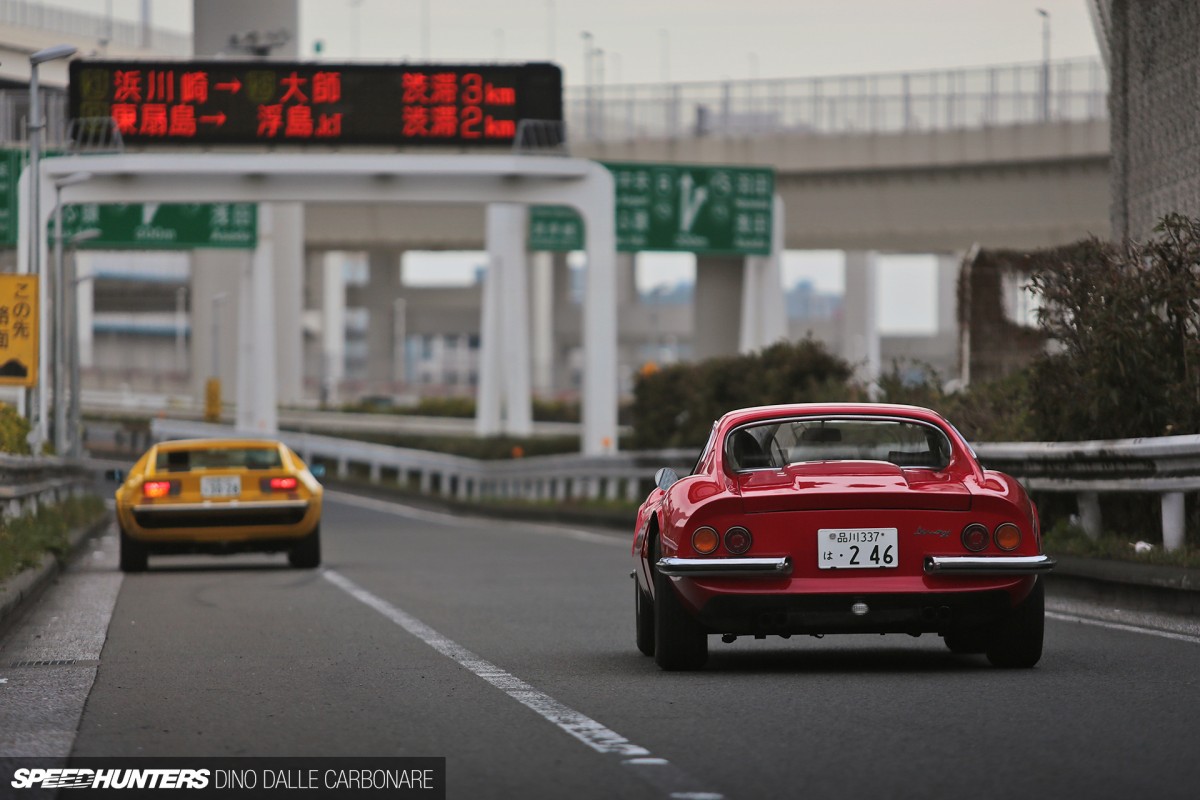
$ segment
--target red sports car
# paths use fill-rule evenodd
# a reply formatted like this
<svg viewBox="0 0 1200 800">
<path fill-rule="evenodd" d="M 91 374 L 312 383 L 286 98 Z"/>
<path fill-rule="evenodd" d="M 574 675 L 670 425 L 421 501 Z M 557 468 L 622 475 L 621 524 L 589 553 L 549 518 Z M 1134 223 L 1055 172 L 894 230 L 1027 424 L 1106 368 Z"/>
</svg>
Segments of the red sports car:
<svg viewBox="0 0 1200 800">
<path fill-rule="evenodd" d="M 699 669 L 707 659 L 709 635 L 718 634 L 728 643 L 740 636 L 847 633 L 937 633 L 954 653 L 984 653 L 996 667 L 1032 667 L 1042 656 L 1044 587 L 1039 575 L 1053 568 L 1054 560 L 1043 554 L 1037 510 L 1016 479 L 981 467 L 969 445 L 951 424 L 930 409 L 878 404 L 802 404 L 747 408 L 718 419 L 691 475 L 681 478 L 667 468 L 656 474 L 657 487 L 639 509 L 633 548 L 636 564 L 636 639 L 638 648 L 666 670 Z"/>
</svg>

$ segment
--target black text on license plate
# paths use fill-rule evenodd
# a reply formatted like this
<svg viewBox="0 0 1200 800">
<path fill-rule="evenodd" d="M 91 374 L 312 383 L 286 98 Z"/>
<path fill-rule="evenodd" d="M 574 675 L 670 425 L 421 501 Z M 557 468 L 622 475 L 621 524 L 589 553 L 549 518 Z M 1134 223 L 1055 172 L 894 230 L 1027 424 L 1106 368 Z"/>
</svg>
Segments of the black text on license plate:
<svg viewBox="0 0 1200 800">
<path fill-rule="evenodd" d="M 853 529 L 818 529 L 818 564 L 821 569 L 847 569 L 894 568 L 898 566 L 898 528 L 857 528 Z"/>
</svg>

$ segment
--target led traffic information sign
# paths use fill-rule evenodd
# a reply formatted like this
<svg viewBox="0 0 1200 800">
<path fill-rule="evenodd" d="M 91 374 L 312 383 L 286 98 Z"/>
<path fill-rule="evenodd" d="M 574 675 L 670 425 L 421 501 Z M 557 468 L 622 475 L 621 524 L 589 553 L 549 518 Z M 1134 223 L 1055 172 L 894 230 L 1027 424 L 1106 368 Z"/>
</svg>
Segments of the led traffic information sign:
<svg viewBox="0 0 1200 800">
<path fill-rule="evenodd" d="M 78 60 L 70 63 L 69 112 L 73 119 L 112 118 L 127 145 L 453 145 L 460 146 L 511 145 L 520 120 L 562 120 L 561 69 L 549 63 L 506 65 L 382 65 L 249 61 L 138 61 Z"/>
</svg>

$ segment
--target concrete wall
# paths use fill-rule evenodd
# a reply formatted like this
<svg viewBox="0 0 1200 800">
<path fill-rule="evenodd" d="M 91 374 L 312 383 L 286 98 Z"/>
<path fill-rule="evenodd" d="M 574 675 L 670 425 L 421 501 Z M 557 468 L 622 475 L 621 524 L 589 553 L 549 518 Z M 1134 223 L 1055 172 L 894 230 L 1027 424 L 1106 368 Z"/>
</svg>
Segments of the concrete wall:
<svg viewBox="0 0 1200 800">
<path fill-rule="evenodd" d="M 1112 135 L 1112 194 L 1111 225 L 1114 238 L 1145 239 L 1163 215 L 1173 212 L 1200 217 L 1200 146 L 1196 116 L 1200 103 L 1200 5 L 1193 0 L 1112 0 L 1109 34 Z"/>
</svg>

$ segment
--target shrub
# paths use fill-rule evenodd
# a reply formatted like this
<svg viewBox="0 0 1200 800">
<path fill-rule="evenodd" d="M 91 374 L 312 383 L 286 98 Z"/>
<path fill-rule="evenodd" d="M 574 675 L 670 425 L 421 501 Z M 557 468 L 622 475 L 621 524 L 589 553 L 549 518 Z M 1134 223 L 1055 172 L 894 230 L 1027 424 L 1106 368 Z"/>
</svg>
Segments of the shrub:
<svg viewBox="0 0 1200 800">
<path fill-rule="evenodd" d="M 0 402 L 0 452 L 15 454 L 30 454 L 30 447 L 27 439 L 30 429 L 28 421 L 18 413 L 14 407 L 6 403 Z"/>
<path fill-rule="evenodd" d="M 775 344 L 755 354 L 717 358 L 695 363 L 672 365 L 653 372 L 640 373 L 635 382 L 632 411 L 635 449 L 680 447 L 700 449 L 706 441 L 713 421 L 732 409 L 758 405 L 855 399 L 856 394 L 849 384 L 852 372 L 848 363 L 831 353 L 819 342 L 807 339 L 800 342 Z"/>
</svg>

